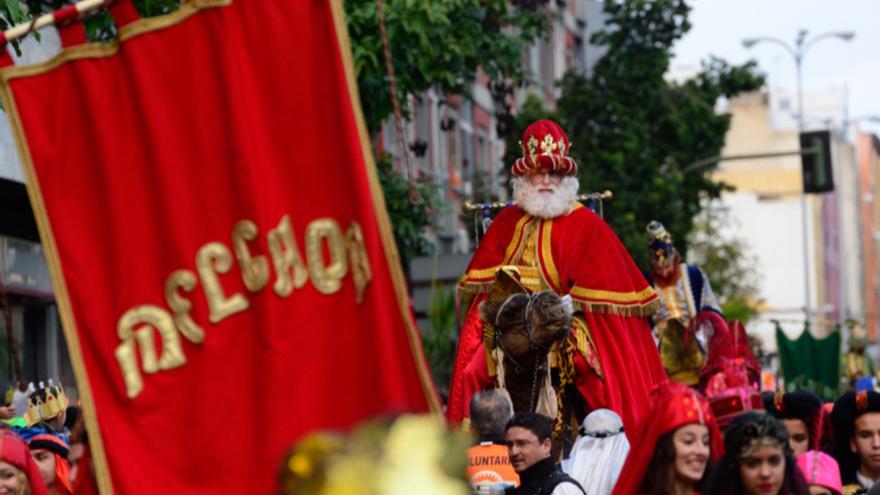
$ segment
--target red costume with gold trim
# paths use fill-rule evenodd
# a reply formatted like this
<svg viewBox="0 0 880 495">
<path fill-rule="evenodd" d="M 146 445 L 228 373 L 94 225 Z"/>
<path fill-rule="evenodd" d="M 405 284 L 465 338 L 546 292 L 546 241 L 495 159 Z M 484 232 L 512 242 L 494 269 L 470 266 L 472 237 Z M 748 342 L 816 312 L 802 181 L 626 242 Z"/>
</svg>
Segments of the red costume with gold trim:
<svg viewBox="0 0 880 495">
<path fill-rule="evenodd" d="M 457 422 L 466 417 L 468 403 L 473 393 L 493 386 L 495 363 L 483 346 L 483 327 L 477 308 L 499 267 L 515 266 L 521 275 L 521 283 L 531 291 L 551 289 L 561 296 L 571 295 L 575 309 L 571 333 L 565 345 L 553 349 L 552 363 L 573 367 L 576 386 L 591 409 L 606 408 L 619 412 L 627 429 L 646 411 L 649 391 L 666 376 L 645 317 L 656 309 L 658 298 L 610 227 L 594 213 L 578 203 L 568 214 L 550 220 L 531 216 L 515 205 L 501 211 L 482 240 L 459 286 L 460 293 L 470 305 L 459 339 L 446 417 Z"/>
</svg>

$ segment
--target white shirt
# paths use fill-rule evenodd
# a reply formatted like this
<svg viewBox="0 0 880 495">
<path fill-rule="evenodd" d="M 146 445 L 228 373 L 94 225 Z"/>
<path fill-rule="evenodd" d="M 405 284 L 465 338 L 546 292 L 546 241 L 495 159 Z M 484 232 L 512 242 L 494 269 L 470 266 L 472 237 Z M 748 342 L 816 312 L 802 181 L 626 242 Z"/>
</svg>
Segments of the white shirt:
<svg viewBox="0 0 880 495">
<path fill-rule="evenodd" d="M 870 478 L 864 475 L 859 471 L 856 472 L 857 481 L 863 488 L 870 489 L 877 481 Z M 554 494 L 556 493 L 554 489 Z"/>
<path fill-rule="evenodd" d="M 562 482 L 554 488 L 551 495 L 583 495 L 583 492 L 574 484 L 570 482 Z"/>
</svg>

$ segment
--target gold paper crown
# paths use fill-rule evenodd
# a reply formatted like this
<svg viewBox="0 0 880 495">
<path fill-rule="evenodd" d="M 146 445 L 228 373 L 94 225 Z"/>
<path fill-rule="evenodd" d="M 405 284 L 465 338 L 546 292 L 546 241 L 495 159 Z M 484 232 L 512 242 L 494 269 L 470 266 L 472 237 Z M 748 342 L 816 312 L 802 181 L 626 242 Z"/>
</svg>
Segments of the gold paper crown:
<svg viewBox="0 0 880 495">
<path fill-rule="evenodd" d="M 69 401 L 61 384 L 54 385 L 51 379 L 46 387 L 43 382 L 39 382 L 41 387 L 30 393 L 28 400 L 27 410 L 24 417 L 28 427 L 32 426 L 42 421 L 46 421 L 54 418 L 67 409 Z"/>
</svg>

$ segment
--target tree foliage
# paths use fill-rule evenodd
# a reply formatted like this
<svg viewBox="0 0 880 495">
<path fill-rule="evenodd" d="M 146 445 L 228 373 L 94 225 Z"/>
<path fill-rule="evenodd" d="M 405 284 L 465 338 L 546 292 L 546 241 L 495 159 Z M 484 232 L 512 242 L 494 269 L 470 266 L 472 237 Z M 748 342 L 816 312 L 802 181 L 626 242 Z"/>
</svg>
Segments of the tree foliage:
<svg viewBox="0 0 880 495">
<path fill-rule="evenodd" d="M 377 161 L 378 174 L 385 198 L 387 210 L 392 220 L 392 229 L 404 269 L 408 271 L 410 262 L 415 256 L 433 254 L 434 247 L 424 235 L 424 229 L 435 226 L 436 212 L 442 208 L 438 188 L 431 182 L 424 180 L 416 180 L 415 187 L 422 201 L 416 203 L 411 200 L 409 182 L 393 169 L 390 157 L 384 153 Z"/>
<path fill-rule="evenodd" d="M 575 73 L 568 73 L 561 83 L 562 95 L 558 103 L 558 115 L 573 144 L 571 152 L 578 161 L 582 190 L 613 190 L 615 197 L 605 208 L 606 218 L 637 261 L 644 266 L 646 259 L 644 227 L 652 218 L 661 221 L 681 245 L 693 227 L 693 218 L 700 210 L 700 199 L 718 197 L 725 185 L 711 180 L 708 174 L 716 165 L 695 169 L 687 167 L 698 160 L 720 154 L 729 125 L 729 115 L 716 113 L 716 103 L 722 98 L 760 88 L 764 81 L 753 61 L 737 67 L 715 58 L 705 63 L 697 76 L 680 84 L 665 79 L 674 44 L 689 30 L 688 7 L 684 0 L 642 0 L 620 1 L 606 0 L 607 29 L 595 35 L 591 42 L 607 46 L 607 53 L 597 63 L 590 79 Z"/>
<path fill-rule="evenodd" d="M 443 94 L 468 96 L 479 67 L 493 80 L 519 82 L 525 77 L 521 61 L 526 46 L 545 32 L 546 18 L 538 9 L 541 1 L 473 0 L 383 0 L 383 10 L 400 101 L 405 102 L 407 97 L 437 86 Z M 354 61 L 363 109 L 368 127 L 373 133 L 392 112 L 390 93 L 382 50 L 375 0 L 348 0 L 345 4 Z"/>
<path fill-rule="evenodd" d="M 493 80 L 505 82 L 491 89 L 496 101 L 504 103 L 505 96 L 511 93 L 511 86 L 525 79 L 521 57 L 528 44 L 543 34 L 547 19 L 539 8 L 543 1 L 471 0 L 383 0 L 383 10 L 398 93 L 404 114 L 409 114 L 406 103 L 410 97 L 434 87 L 443 95 L 460 95 L 467 98 L 479 68 Z M 371 135 L 375 136 L 382 124 L 392 113 L 390 88 L 384 60 L 375 0 L 349 0 L 345 4 L 353 57 L 364 116 Z M 406 263 L 415 256 L 430 254 L 432 247 L 425 237 L 425 230 L 433 225 L 430 213 L 434 208 L 412 203 L 405 181 L 390 165 L 380 171 L 385 197 L 402 260 Z M 423 180 L 418 186 L 425 195 L 438 197 L 438 187 Z M 509 106 L 501 104 L 498 109 L 499 121 L 510 115 Z"/>
<path fill-rule="evenodd" d="M 758 260 L 751 253 L 745 240 L 728 234 L 733 223 L 728 210 L 708 204 L 695 219 L 695 227 L 688 241 L 689 249 L 688 260 L 700 266 L 709 275 L 711 284 L 725 315 L 728 319 L 746 322 L 757 313 L 759 301 L 759 273 L 756 266 Z"/>
</svg>

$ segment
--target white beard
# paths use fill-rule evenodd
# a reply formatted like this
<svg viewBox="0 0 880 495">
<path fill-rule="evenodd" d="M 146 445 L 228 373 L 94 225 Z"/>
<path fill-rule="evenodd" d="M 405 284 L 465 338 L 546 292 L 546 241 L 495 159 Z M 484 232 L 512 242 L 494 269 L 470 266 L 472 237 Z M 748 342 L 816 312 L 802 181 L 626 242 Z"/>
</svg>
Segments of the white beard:
<svg viewBox="0 0 880 495">
<path fill-rule="evenodd" d="M 513 190 L 514 202 L 532 216 L 549 219 L 561 216 L 569 213 L 576 200 L 579 186 L 577 178 L 572 176 L 567 176 L 563 178 L 559 185 L 533 185 L 527 176 L 521 176 L 512 178 L 511 183 Z M 538 189 L 549 189 L 554 192 L 541 191 Z"/>
</svg>

